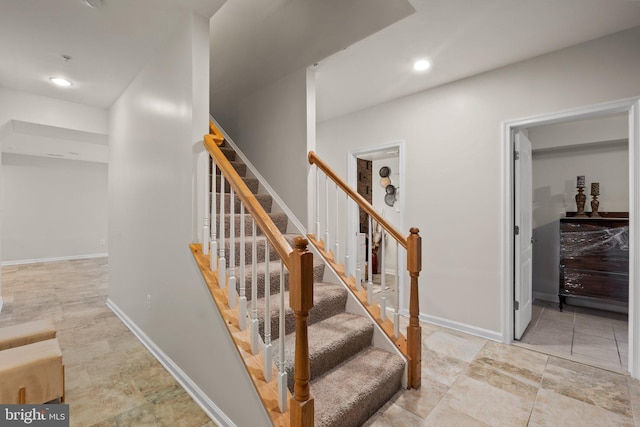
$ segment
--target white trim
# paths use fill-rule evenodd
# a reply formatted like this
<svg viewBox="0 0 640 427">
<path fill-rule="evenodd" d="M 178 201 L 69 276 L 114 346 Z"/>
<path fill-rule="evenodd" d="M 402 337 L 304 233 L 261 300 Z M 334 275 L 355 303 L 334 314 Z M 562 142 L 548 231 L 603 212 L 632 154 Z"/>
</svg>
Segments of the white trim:
<svg viewBox="0 0 640 427">
<path fill-rule="evenodd" d="M 271 195 L 276 204 L 281 208 L 301 234 L 306 235 L 307 233 L 306 229 L 284 202 L 267 182 L 265 179 L 257 170 L 238 147 L 214 118 L 210 114 L 210 118 L 222 133 L 224 136 L 227 143 L 236 151 L 236 155 L 245 163 L 247 167 L 264 188 L 269 195 Z"/>
<path fill-rule="evenodd" d="M 39 263 L 53 262 L 71 260 L 88 259 L 108 257 L 108 253 L 97 253 L 95 254 L 75 255 L 71 256 L 57 257 L 46 258 L 32 259 L 21 260 L 11 261 L 3 261 L 1 265 L 4 266 L 8 266 L 28 264 Z"/>
<path fill-rule="evenodd" d="M 440 326 L 450 329 L 455 330 L 483 338 L 493 341 L 500 342 L 502 341 L 502 335 L 500 332 L 488 330 L 470 325 L 434 316 L 421 313 L 419 317 L 420 321 L 423 322 Z"/>
<path fill-rule="evenodd" d="M 225 427 L 235 427 L 235 424 L 226 415 L 176 364 L 123 312 L 120 309 L 112 300 L 108 299 L 106 305 L 113 311 L 147 349 L 164 367 L 213 421 Z"/>
<path fill-rule="evenodd" d="M 1 295 L 0 297 L 0 314 L 1 314 L 3 306 L 3 299 Z"/>
<path fill-rule="evenodd" d="M 501 341 L 508 344 L 513 342 L 513 331 L 514 327 L 513 308 L 514 291 L 513 287 L 514 251 L 513 237 L 514 221 L 513 194 L 514 189 L 513 174 L 513 148 L 512 133 L 516 130 L 537 125 L 558 123 L 562 121 L 592 118 L 611 114 L 629 112 L 629 190 L 630 194 L 629 217 L 630 234 L 629 291 L 629 371 L 634 378 L 640 377 L 640 327 L 634 327 L 640 317 L 640 291 L 637 277 L 640 272 L 640 251 L 636 250 L 636 246 L 640 240 L 640 224 L 637 216 L 640 212 L 640 192 L 636 183 L 640 178 L 640 96 L 609 102 L 516 120 L 502 122 L 502 131 L 503 137 L 501 151 L 503 168 L 502 173 L 502 185 L 503 191 L 502 202 L 502 241 L 503 284 L 502 297 Z"/>
</svg>

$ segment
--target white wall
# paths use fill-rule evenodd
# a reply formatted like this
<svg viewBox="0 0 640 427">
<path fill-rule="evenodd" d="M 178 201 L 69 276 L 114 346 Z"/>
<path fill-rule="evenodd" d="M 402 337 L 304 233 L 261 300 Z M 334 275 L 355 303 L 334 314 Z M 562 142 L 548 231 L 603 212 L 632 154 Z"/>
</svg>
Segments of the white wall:
<svg viewBox="0 0 640 427">
<path fill-rule="evenodd" d="M 220 124 L 291 210 L 301 223 L 306 224 L 307 200 L 305 196 L 307 187 L 307 70 L 303 69 L 295 72 L 241 100 L 236 111 L 230 114 L 231 118 Z"/>
<path fill-rule="evenodd" d="M 345 175 L 344 161 L 347 151 L 402 140 L 406 142 L 406 187 L 402 193 L 406 200 L 405 227 L 418 226 L 423 238 L 423 268 L 420 278 L 420 308 L 426 319 L 440 321 L 498 339 L 502 333 L 502 294 L 504 265 L 512 260 L 505 259 L 504 232 L 507 225 L 505 191 L 502 173 L 508 146 L 502 137 L 502 125 L 505 121 L 623 98 L 640 95 L 640 27 L 519 63 L 440 87 L 386 103 L 318 125 L 317 152 L 341 175 Z"/>
<path fill-rule="evenodd" d="M 2 190 L 0 202 L 2 206 L 2 262 L 21 262 L 107 253 L 107 164 L 100 163 L 37 157 L 4 153 L 2 157 L 1 176 Z"/>
<path fill-rule="evenodd" d="M 196 265 L 188 246 L 193 238 L 193 216 L 194 146 L 207 130 L 208 92 L 200 89 L 204 83 L 194 81 L 208 77 L 208 72 L 193 69 L 195 55 L 207 56 L 208 22 L 197 15 L 177 16 L 179 30 L 147 64 L 110 109 L 109 215 L 110 253 L 109 298 L 183 371 L 195 382 L 220 409 L 238 425 L 266 425 L 268 421 L 266 414 Z M 151 305 L 147 308 L 147 295 L 151 295 Z"/>
<path fill-rule="evenodd" d="M 108 127 L 108 113 L 106 109 L 89 106 L 21 92 L 0 87 L 0 127 L 8 120 L 17 120 L 59 127 L 98 133 L 106 134 Z"/>
<path fill-rule="evenodd" d="M 533 247 L 533 288 L 534 296 L 553 300 L 557 299 L 559 279 L 559 219 L 565 217 L 567 211 L 576 211 L 575 197 L 576 193 L 576 175 L 585 175 L 587 202 L 584 210 L 590 213 L 590 190 L 592 182 L 600 182 L 599 212 L 629 212 L 628 141 L 620 139 L 628 137 L 628 117 L 624 117 L 581 121 L 531 128 L 528 133 L 533 149 L 533 222 L 535 243 Z"/>
<path fill-rule="evenodd" d="M 53 159 L 38 159 L 34 157 L 14 156 L 4 153 L 0 167 L 0 223 L 1 261 L 6 262 L 107 253 L 106 212 L 106 166 L 96 164 L 57 162 Z M 9 133 L 8 121 L 15 120 L 103 134 L 107 133 L 107 110 L 8 89 L 0 87 L 0 128 Z M 71 188 L 77 191 L 76 197 L 86 197 L 86 202 L 74 199 Z M 49 211 L 49 221 L 44 222 L 36 216 L 42 216 Z M 96 185 L 96 192 L 88 193 L 88 184 Z M 85 184 L 77 182 L 79 176 L 86 178 Z M 9 134 L 0 132 L 0 140 Z M 70 218 L 77 219 L 73 223 Z"/>
</svg>

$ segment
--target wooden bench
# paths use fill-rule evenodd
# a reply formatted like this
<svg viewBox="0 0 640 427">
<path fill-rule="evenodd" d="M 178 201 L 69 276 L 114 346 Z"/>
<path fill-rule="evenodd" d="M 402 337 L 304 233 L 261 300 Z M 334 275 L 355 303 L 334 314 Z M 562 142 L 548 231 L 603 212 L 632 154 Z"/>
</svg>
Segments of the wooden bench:
<svg viewBox="0 0 640 427">
<path fill-rule="evenodd" d="M 62 355 L 58 342 L 55 338 L 0 351 L 0 404 L 42 404 L 57 399 L 64 403 L 64 367 L 62 363 Z"/>
<path fill-rule="evenodd" d="M 41 341 L 52 339 L 56 337 L 56 331 L 53 323 L 49 320 L 37 320 L 16 325 L 0 328 L 0 351 Z"/>
</svg>

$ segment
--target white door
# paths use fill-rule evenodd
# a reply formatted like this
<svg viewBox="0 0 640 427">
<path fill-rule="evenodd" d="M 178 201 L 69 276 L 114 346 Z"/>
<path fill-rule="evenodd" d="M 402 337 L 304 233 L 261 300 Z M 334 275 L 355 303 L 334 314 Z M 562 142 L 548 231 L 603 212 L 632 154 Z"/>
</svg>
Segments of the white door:
<svg viewBox="0 0 640 427">
<path fill-rule="evenodd" d="M 516 227 L 515 234 L 515 265 L 514 314 L 515 318 L 514 339 L 520 339 L 532 318 L 532 168 L 531 143 L 525 135 L 518 131 L 515 136 L 515 223 Z"/>
</svg>

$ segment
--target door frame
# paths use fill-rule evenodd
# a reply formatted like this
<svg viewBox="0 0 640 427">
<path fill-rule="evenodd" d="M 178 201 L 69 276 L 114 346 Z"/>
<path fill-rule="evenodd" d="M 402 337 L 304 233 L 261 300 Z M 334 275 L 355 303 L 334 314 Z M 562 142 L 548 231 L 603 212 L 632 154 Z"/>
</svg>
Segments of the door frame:
<svg viewBox="0 0 640 427">
<path fill-rule="evenodd" d="M 405 206 L 406 194 L 402 190 L 407 188 L 405 184 L 406 174 L 405 151 L 405 141 L 400 140 L 371 147 L 364 147 L 352 150 L 347 153 L 347 184 L 353 188 L 357 188 L 357 158 L 361 156 L 383 151 L 388 151 L 394 149 L 398 149 L 398 158 L 400 173 L 400 182 L 399 187 L 401 192 L 398 201 L 398 207 L 401 213 L 400 218 L 399 231 L 404 233 L 405 221 Z M 406 279 L 407 271 L 402 267 L 406 265 L 406 251 L 400 250 L 398 256 L 398 268 L 401 273 L 399 279 L 399 298 L 400 302 L 399 306 L 401 314 L 408 315 L 408 306 L 405 302 L 405 298 L 408 294 L 405 288 L 407 281 Z M 356 224 L 359 224 L 359 214 L 358 209 L 355 203 L 350 203 L 348 210 L 348 244 L 350 248 L 356 248 L 357 242 Z M 355 263 L 351 262 L 346 268 L 349 273 L 355 277 Z"/>
<path fill-rule="evenodd" d="M 514 278 L 515 264 L 514 229 L 515 225 L 514 216 L 515 181 L 513 136 L 516 131 L 533 126 L 552 124 L 573 120 L 593 118 L 618 113 L 627 113 L 629 122 L 629 245 L 629 371 L 632 377 L 640 379 L 640 327 L 633 327 L 640 319 L 640 251 L 637 246 L 640 242 L 640 159 L 640 96 L 620 100 L 503 122 L 502 126 L 503 140 L 503 208 L 503 247 L 502 334 L 502 342 L 508 344 L 514 342 Z"/>
</svg>

